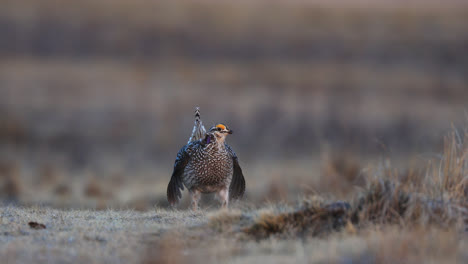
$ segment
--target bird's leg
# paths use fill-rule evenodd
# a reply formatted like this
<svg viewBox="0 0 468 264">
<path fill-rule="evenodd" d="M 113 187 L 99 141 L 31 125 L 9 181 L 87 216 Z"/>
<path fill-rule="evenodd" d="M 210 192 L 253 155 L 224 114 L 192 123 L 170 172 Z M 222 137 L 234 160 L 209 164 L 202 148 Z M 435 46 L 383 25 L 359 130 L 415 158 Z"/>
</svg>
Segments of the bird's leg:
<svg viewBox="0 0 468 264">
<path fill-rule="evenodd" d="M 224 209 L 228 208 L 229 192 L 227 189 L 223 189 L 218 192 L 218 196 L 219 196 L 222 203 L 222 208 Z"/>
<path fill-rule="evenodd" d="M 198 210 L 198 203 L 201 197 L 201 195 L 200 191 L 192 189 L 193 190 L 190 190 L 191 197 L 192 201 L 191 202 L 193 212 Z"/>
</svg>

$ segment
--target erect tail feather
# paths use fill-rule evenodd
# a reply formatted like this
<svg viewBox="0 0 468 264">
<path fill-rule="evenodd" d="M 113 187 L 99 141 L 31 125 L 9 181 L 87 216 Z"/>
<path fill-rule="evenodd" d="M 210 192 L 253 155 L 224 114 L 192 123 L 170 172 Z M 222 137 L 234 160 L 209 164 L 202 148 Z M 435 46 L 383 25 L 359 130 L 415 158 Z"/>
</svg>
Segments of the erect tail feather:
<svg viewBox="0 0 468 264">
<path fill-rule="evenodd" d="M 199 140 L 205 137 L 206 131 L 205 127 L 203 126 L 200 113 L 200 109 L 199 107 L 195 107 L 195 120 L 194 125 L 191 136 L 189 139 L 188 143 Z"/>
</svg>

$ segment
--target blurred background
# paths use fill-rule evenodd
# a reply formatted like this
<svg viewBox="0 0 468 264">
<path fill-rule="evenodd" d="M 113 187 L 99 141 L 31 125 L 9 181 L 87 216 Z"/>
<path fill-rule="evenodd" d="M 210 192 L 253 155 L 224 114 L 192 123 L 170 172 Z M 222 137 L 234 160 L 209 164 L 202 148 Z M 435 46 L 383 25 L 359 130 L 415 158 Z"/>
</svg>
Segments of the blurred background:
<svg viewBox="0 0 468 264">
<path fill-rule="evenodd" d="M 228 124 L 235 132 L 227 141 L 238 154 L 247 182 L 247 201 L 254 203 L 295 199 L 300 195 L 319 193 L 344 198 L 358 185 L 371 166 L 392 162 L 404 169 L 406 165 L 423 166 L 429 157 L 437 157 L 443 142 L 443 135 L 454 127 L 466 125 L 468 118 L 468 5 L 466 1 L 303 0 L 251 1 L 47 0 L 0 0 L 0 199 L 3 204 L 42 205 L 65 208 L 134 208 L 140 211 L 167 204 L 165 195 L 176 153 L 188 140 L 193 126 L 193 107 L 200 106 L 205 127 L 220 122 Z M 205 202 L 206 207 L 218 207 Z"/>
</svg>

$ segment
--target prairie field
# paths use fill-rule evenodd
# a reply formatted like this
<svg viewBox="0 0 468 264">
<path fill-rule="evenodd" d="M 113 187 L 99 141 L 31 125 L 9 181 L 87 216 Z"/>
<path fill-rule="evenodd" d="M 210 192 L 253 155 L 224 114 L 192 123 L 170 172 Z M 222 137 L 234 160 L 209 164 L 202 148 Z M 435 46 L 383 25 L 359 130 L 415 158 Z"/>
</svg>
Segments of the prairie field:
<svg viewBox="0 0 468 264">
<path fill-rule="evenodd" d="M 255 1 L 35 0 L 0 0 L 0 258 L 2 263 L 298 263 L 468 263 L 468 5 L 462 1 L 398 1 L 368 0 Z M 176 208 L 170 207 L 165 196 L 177 151 L 187 142 L 193 127 L 194 107 L 200 107 L 203 122 L 207 128 L 222 121 L 235 131 L 227 140 L 238 155 L 247 183 L 246 196 L 223 211 L 212 195 L 203 195 L 199 211 L 190 211 L 188 191 Z"/>
</svg>

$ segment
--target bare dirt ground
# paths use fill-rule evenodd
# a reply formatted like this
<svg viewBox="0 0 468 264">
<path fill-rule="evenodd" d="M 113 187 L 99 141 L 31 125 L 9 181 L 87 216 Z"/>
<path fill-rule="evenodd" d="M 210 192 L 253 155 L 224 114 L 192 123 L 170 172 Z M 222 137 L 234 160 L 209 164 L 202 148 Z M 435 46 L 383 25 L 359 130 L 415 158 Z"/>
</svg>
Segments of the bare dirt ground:
<svg viewBox="0 0 468 264">
<path fill-rule="evenodd" d="M 34 207 L 24 208 L 23 207 L 1 207 L 1 254 L 3 263 L 103 263 L 136 263 L 146 254 L 146 246 L 148 242 L 160 237 L 169 229 L 180 227 L 187 227 L 199 225 L 206 221 L 206 216 L 202 213 L 175 211 L 155 210 L 146 212 L 103 210 L 105 211 L 73 210 L 57 210 L 48 208 Z M 44 229 L 37 230 L 30 227 L 28 222 L 37 222 L 45 225 Z"/>
</svg>

